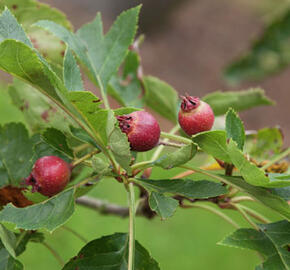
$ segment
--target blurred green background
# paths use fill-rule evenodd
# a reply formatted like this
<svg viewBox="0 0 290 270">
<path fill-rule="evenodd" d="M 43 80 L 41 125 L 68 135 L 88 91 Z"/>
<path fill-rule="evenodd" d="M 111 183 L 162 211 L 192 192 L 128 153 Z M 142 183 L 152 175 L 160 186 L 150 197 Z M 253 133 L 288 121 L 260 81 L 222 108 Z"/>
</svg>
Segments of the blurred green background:
<svg viewBox="0 0 290 270">
<path fill-rule="evenodd" d="M 180 269 L 189 270 L 193 269 L 200 270 L 210 269 L 229 270 L 238 270 L 253 269 L 259 262 L 257 255 L 253 252 L 225 247 L 216 245 L 216 243 L 222 239 L 228 234 L 234 230 L 234 228 L 218 217 L 204 210 L 194 209 L 178 209 L 176 214 L 171 218 L 163 222 L 157 217 L 151 220 L 146 219 L 142 217 L 138 217 L 136 223 L 137 232 L 136 235 L 139 242 L 149 250 L 152 256 L 160 263 L 161 269 L 172 270 Z M 87 239 L 91 240 L 117 232 L 124 232 L 128 231 L 128 220 L 117 217 L 100 215 L 99 213 L 81 206 L 77 206 L 76 211 L 72 217 L 66 225 L 78 232 Z M 26 251 L 18 258 L 24 263 L 26 270 L 50 270 L 61 269 L 55 258 L 51 255 L 43 245 L 29 243 Z M 76 255 L 84 243 L 69 232 L 59 227 L 53 234 L 45 233 L 46 237 L 46 242 L 54 248 L 61 256 L 66 261 Z M 89 195 L 116 203 L 126 205 L 126 193 L 123 187 L 113 179 L 106 178 L 102 180 Z M 0 92 L 0 123 L 15 121 L 22 121 L 22 114 L 11 104 L 9 96 L 2 89 Z M 173 173 L 173 171 L 166 171 L 165 175 L 156 170 L 152 174 L 156 179 Z M 232 213 L 235 219 L 239 220 L 238 214 Z"/>
</svg>

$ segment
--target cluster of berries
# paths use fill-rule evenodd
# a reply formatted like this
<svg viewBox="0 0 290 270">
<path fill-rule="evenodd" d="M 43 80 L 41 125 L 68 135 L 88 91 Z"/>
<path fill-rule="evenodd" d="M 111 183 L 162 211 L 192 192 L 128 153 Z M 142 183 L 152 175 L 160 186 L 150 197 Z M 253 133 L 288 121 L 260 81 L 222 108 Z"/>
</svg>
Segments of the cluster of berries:
<svg viewBox="0 0 290 270">
<path fill-rule="evenodd" d="M 52 196 L 63 190 L 70 180 L 72 166 L 57 156 L 44 156 L 36 161 L 30 175 L 26 180 L 26 184 L 32 185 L 33 191 L 37 191 L 46 196 Z M 117 117 L 121 130 L 127 135 L 130 146 L 132 151 L 142 152 L 150 150 L 158 144 L 160 136 L 160 127 L 157 121 L 150 113 L 143 111 L 136 111 L 130 114 L 118 116 Z M 187 96 L 181 96 L 182 100 L 178 117 L 179 123 L 182 129 L 190 136 L 203 131 L 207 131 L 211 129 L 214 122 L 214 114 L 210 106 L 196 97 L 185 95 Z"/>
</svg>

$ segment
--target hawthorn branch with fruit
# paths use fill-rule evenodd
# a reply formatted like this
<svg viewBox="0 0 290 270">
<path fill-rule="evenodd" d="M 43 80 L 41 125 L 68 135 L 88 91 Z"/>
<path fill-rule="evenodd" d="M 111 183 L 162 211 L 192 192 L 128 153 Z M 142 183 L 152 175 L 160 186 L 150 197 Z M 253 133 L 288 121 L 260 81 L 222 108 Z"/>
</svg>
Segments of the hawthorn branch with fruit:
<svg viewBox="0 0 290 270">
<path fill-rule="evenodd" d="M 50 10 L 55 16 L 46 13 L 47 6 L 31 1 L 31 12 L 38 12 L 37 21 L 27 23 L 19 14 L 26 11 L 23 7 L 11 8 L 9 1 L 4 0 L 3 11 L 0 16 L 0 68 L 15 77 L 13 83 L 8 86 L 12 101 L 22 112 L 26 123 L 9 123 L 0 127 L 0 221 L 1 257 L 6 269 L 24 269 L 17 257 L 24 251 L 26 244 L 32 241 L 42 243 L 62 265 L 62 269 L 129 269 L 157 270 L 161 267 L 135 238 L 135 216 L 143 216 L 149 219 L 159 216 L 163 220 L 170 218 L 178 207 L 185 209 L 199 208 L 217 215 L 235 227 L 235 231 L 220 243 L 229 246 L 253 249 L 265 256 L 257 269 L 263 269 L 276 258 L 274 265 L 282 265 L 286 270 L 290 267 L 285 249 L 290 243 L 283 235 L 285 231 L 290 232 L 290 208 L 288 204 L 290 180 L 288 165 L 289 148 L 283 149 L 281 132 L 276 128 L 245 132 L 244 125 L 236 112 L 257 106 L 273 104 L 260 88 L 234 92 L 216 92 L 201 98 L 185 94 L 179 99 L 176 91 L 166 83 L 155 77 L 144 75 L 139 54 L 140 37 L 134 42 L 140 6 L 127 10 L 121 14 L 108 32 L 103 34 L 100 14 L 90 23 L 82 26 L 75 34 L 65 16 L 55 9 Z M 52 232 L 59 227 L 66 229 L 64 225 L 74 213 L 75 204 L 85 206 L 106 215 L 110 214 L 129 218 L 128 233 L 117 233 L 92 240 L 83 247 L 80 252 L 64 265 L 61 255 L 43 240 L 42 229 Z M 128 206 L 121 206 L 90 195 L 100 181 L 117 181 L 120 189 L 124 189 L 128 196 Z M 85 90 L 82 79 L 86 74 L 100 92 L 101 98 Z M 168 132 L 162 132 L 154 113 L 167 119 L 175 126 Z M 251 228 L 244 229 L 225 209 L 237 211 Z M 47 43 L 56 46 L 35 46 L 41 32 Z M 264 205 L 275 217 L 256 209 L 255 205 Z M 120 107 L 111 109 L 109 96 L 119 103 Z M 254 241 L 255 237 L 263 240 L 260 247 Z M 261 246 L 273 247 L 270 251 L 265 251 Z M 78 233 L 66 228 L 76 236 L 82 238 Z M 250 207 L 243 202 L 251 202 Z"/>
</svg>

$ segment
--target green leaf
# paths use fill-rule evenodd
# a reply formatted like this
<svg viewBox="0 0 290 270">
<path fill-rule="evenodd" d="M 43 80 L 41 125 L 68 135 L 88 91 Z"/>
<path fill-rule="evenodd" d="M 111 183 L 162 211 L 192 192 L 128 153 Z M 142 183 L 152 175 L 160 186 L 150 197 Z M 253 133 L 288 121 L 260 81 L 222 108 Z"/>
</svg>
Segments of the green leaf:
<svg viewBox="0 0 290 270">
<path fill-rule="evenodd" d="M 56 129 L 52 128 L 49 128 L 45 130 L 45 131 L 42 135 L 43 140 L 48 144 L 57 150 L 63 153 L 68 156 L 68 157 L 73 158 L 74 156 L 72 149 L 68 146 L 66 136 L 60 131 Z"/>
<path fill-rule="evenodd" d="M 93 156 L 92 159 L 92 167 L 95 173 L 96 173 L 100 176 L 105 175 L 112 175 L 111 168 L 110 169 L 110 164 L 102 159 L 103 158 L 96 157 L 98 156 Z"/>
<path fill-rule="evenodd" d="M 27 231 L 20 233 L 16 234 L 17 236 L 17 243 L 16 254 L 18 256 L 23 253 L 26 249 L 27 244 L 30 242 L 38 243 L 42 243 L 44 240 L 44 234 L 39 232 L 33 231 Z"/>
<path fill-rule="evenodd" d="M 172 198 L 164 196 L 163 194 L 159 193 L 153 191 L 153 192 L 150 193 L 149 202 L 150 208 L 154 211 L 163 219 L 165 219 L 171 217 L 174 213 L 179 204 L 178 201 Z"/>
<path fill-rule="evenodd" d="M 277 222 L 268 224 L 259 224 L 260 231 L 252 229 L 239 229 L 219 243 L 219 244 L 232 247 L 243 248 L 254 250 L 259 252 L 266 256 L 266 260 L 261 267 L 261 269 L 265 269 L 274 270 L 278 269 L 285 270 L 290 270 L 290 263 L 289 252 L 285 247 L 290 244 L 290 223 L 285 220 Z"/>
<path fill-rule="evenodd" d="M 28 133 L 24 125 L 19 123 L 10 123 L 0 127 L 0 158 L 2 165 L 1 171 L 5 175 L 9 177 L 9 179 L 1 179 L 0 186 L 2 186 L 8 183 L 14 185 L 18 185 L 23 179 L 29 175 L 32 165 L 31 161 L 33 154 L 33 147 L 32 140 L 29 138 Z"/>
<path fill-rule="evenodd" d="M 15 250 L 16 246 L 16 239 L 15 234 L 7 229 L 1 223 L 0 225 L 0 238 L 2 243 L 11 256 L 15 258 L 16 256 Z"/>
<path fill-rule="evenodd" d="M 290 199 L 290 186 L 286 187 L 278 188 L 275 188 L 271 189 L 272 192 L 277 195 L 284 199 L 285 201 L 289 201 Z"/>
<path fill-rule="evenodd" d="M 92 269 L 100 269 L 112 270 L 127 269 L 128 248 L 128 235 L 124 233 L 115 233 L 115 234 L 103 237 L 92 241 L 82 248 L 79 253 L 64 266 L 63 270 L 75 270 L 77 267 L 79 270 Z M 140 245 L 138 241 L 135 241 L 135 259 L 134 270 L 160 270 L 158 263 L 153 259 L 143 246 Z"/>
<path fill-rule="evenodd" d="M 137 27 L 136 26 L 140 9 L 140 5 L 138 7 L 130 9 L 122 13 L 115 22 L 109 31 L 105 36 L 103 35 L 102 24 L 100 14 L 97 15 L 94 21 L 84 26 L 78 30 L 77 35 L 75 35 L 64 28 L 50 21 L 39 21 L 36 25 L 45 29 L 51 32 L 68 44 L 71 49 L 76 53 L 79 58 L 87 67 L 93 77 L 93 81 L 98 84 L 100 79 L 105 88 L 113 74 L 115 74 L 118 68 L 124 59 L 127 53 L 129 45 L 131 44 L 135 35 Z"/>
<path fill-rule="evenodd" d="M 113 153 L 116 160 L 128 173 L 131 173 L 132 171 L 131 167 L 130 167 L 132 156 L 131 157 L 130 145 L 126 134 L 122 132 L 118 125 L 117 121 L 112 111 L 110 113 L 111 116 L 108 121 L 109 122 L 108 126 L 112 128 L 107 130 L 108 141 L 108 145 Z"/>
<path fill-rule="evenodd" d="M 127 55 L 124 62 L 123 73 L 121 77 L 117 74 L 112 76 L 109 82 L 107 91 L 109 95 L 118 101 L 121 105 L 126 106 L 131 106 L 140 108 L 143 107 L 142 88 L 139 78 L 138 79 L 139 74 L 140 58 L 137 52 L 130 50 Z"/>
<path fill-rule="evenodd" d="M 106 128 L 107 130 L 108 116 L 108 110 L 102 109 L 100 107 L 100 99 L 96 97 L 93 93 L 86 91 L 76 91 L 72 92 L 69 92 L 68 97 L 69 99 L 86 121 L 90 127 L 95 133 L 99 139 L 101 139 L 104 145 L 107 145 L 107 133 Z"/>
<path fill-rule="evenodd" d="M 22 42 L 30 47 L 32 47 L 32 45 L 30 41 L 23 30 L 21 26 L 20 26 L 15 18 L 7 8 L 6 7 L 0 16 L 0 42 L 2 42 L 7 39 L 14 39 Z"/>
<path fill-rule="evenodd" d="M 60 24 L 69 29 L 71 28 L 71 25 L 64 14 L 58 10 L 54 8 L 52 8 L 46 4 L 31 0 L 2 0 L 0 3 L 0 9 L 4 9 L 6 5 L 12 12 L 21 26 L 22 26 L 32 42 L 34 46 L 45 58 L 50 60 L 55 64 L 62 65 L 62 60 L 65 49 L 65 44 L 59 42 L 57 38 L 51 34 L 32 25 L 34 23 L 39 20 L 49 19 L 56 23 Z"/>
<path fill-rule="evenodd" d="M 233 109 L 229 109 L 229 110 L 226 115 L 226 129 L 227 139 L 231 139 L 236 142 L 240 150 L 243 150 L 243 148 L 245 140 L 245 133 L 244 126 L 241 120 L 237 114 Z"/>
<path fill-rule="evenodd" d="M 266 105 L 272 105 L 275 103 L 267 97 L 262 89 L 258 88 L 253 88 L 251 89 L 242 91 L 230 92 L 222 92 L 220 91 L 214 92 L 203 97 L 203 101 L 204 101 L 210 105 L 214 112 L 215 116 L 223 115 L 227 112 L 229 108 L 233 108 L 236 112 L 249 109 L 257 106 Z"/>
<path fill-rule="evenodd" d="M 204 180 L 200 181 L 195 181 L 187 179 L 158 180 L 140 179 L 135 179 L 136 182 L 140 184 L 145 188 L 151 191 L 155 191 L 161 193 L 170 193 L 175 195 L 179 195 L 187 197 L 187 198 L 196 199 L 206 198 L 219 196 L 227 193 L 227 190 L 222 184 Z"/>
<path fill-rule="evenodd" d="M 247 80 L 258 80 L 274 74 L 282 70 L 288 66 L 290 62 L 289 49 L 290 44 L 289 40 L 290 36 L 289 30 L 290 20 L 290 11 L 288 7 L 284 15 L 279 17 L 266 27 L 263 33 L 258 39 L 254 41 L 249 52 L 240 57 L 227 67 L 224 74 L 226 80 L 232 83 L 238 83 Z"/>
<path fill-rule="evenodd" d="M 178 96 L 176 91 L 169 85 L 163 81 L 162 81 L 157 78 L 151 76 L 147 76 L 142 80 L 144 80 L 145 92 L 145 101 L 146 105 L 158 113 L 162 116 L 174 122 L 175 123 L 177 119 L 178 100 Z"/>
<path fill-rule="evenodd" d="M 70 49 L 67 49 L 65 54 L 64 61 L 64 68 L 63 72 L 64 72 L 63 78 L 64 76 L 64 81 L 66 88 L 70 91 L 83 91 L 84 89 L 80 71 L 79 67 Z"/>
<path fill-rule="evenodd" d="M 193 142 L 197 144 L 202 150 L 208 154 L 213 156 L 214 157 L 222 160 L 229 163 L 231 162 L 231 159 L 228 153 L 226 138 L 226 132 L 224 131 L 205 131 L 207 132 L 202 132 L 197 134 L 192 137 Z"/>
<path fill-rule="evenodd" d="M 82 141 L 88 143 L 97 148 L 99 148 L 99 147 L 95 142 L 84 130 L 80 128 L 76 128 L 72 126 L 70 126 L 70 130 L 73 136 Z"/>
<path fill-rule="evenodd" d="M 74 189 L 70 188 L 43 202 L 39 204 L 35 204 L 24 208 L 17 208 L 11 204 L 6 205 L 0 213 L 0 221 L 14 224 L 18 228 L 27 230 L 46 229 L 51 232 L 57 228 L 62 225 L 70 218 L 74 211 Z"/>
<path fill-rule="evenodd" d="M 157 166 L 159 166 L 165 169 L 169 169 L 184 164 L 189 161 L 194 157 L 197 152 L 197 148 L 195 144 L 191 144 L 184 146 L 177 150 L 177 151 L 166 154 L 161 157 L 156 161 L 153 163 Z"/>
<path fill-rule="evenodd" d="M 0 37 L 0 68 L 14 76 L 22 79 L 27 82 L 36 86 L 41 91 L 56 101 L 65 105 L 69 108 L 71 108 L 65 96 L 67 90 L 60 79 L 56 75 L 45 60 L 40 56 L 38 52 L 33 49 L 31 44 L 24 31 L 10 12 L 6 8 L 0 16 Z"/>
<path fill-rule="evenodd" d="M 230 156 L 232 162 L 235 166 L 240 172 L 244 179 L 250 184 L 255 186 L 272 187 L 281 187 L 288 186 L 290 185 L 290 181 L 288 180 L 276 178 L 272 177 L 273 178 L 268 178 L 263 170 L 259 168 L 248 160 L 246 158 L 243 153 L 239 150 L 236 144 L 236 143 L 231 140 L 228 145 L 228 153 Z"/>
<path fill-rule="evenodd" d="M 18 79 L 14 79 L 13 84 L 9 86 L 9 94 L 14 104 L 22 113 L 24 115 L 25 121 L 33 133 L 37 132 L 41 132 L 48 127 L 54 127 L 62 131 L 67 132 L 69 131 L 69 125 L 76 125 L 74 121 L 62 110 L 47 97 L 36 89 Z"/>
<path fill-rule="evenodd" d="M 35 51 L 24 44 L 18 41 L 14 40 L 4 40 L 0 45 L 0 68 L 10 74 L 40 88 L 47 94 L 56 100 L 61 102 L 61 100 L 56 92 L 56 91 L 50 80 L 47 77 L 43 69 L 44 67 L 42 63 L 38 57 Z"/>
<path fill-rule="evenodd" d="M 114 109 L 114 114 L 117 115 L 124 115 L 129 114 L 136 111 L 140 111 L 142 109 L 130 107 L 122 107 L 120 108 Z"/>
<path fill-rule="evenodd" d="M 289 220 L 290 220 L 290 208 L 287 202 L 283 199 L 276 195 L 271 193 L 271 191 L 265 188 L 253 186 L 244 181 L 244 179 L 240 177 L 235 177 L 223 176 L 219 176 L 224 179 L 229 184 L 234 186 L 240 190 L 246 193 L 269 208 L 275 211 L 285 218 Z"/>
<path fill-rule="evenodd" d="M 141 6 L 136 7 L 128 10 L 121 13 L 108 32 L 104 37 L 102 27 L 101 18 L 100 14 L 97 15 L 95 20 L 79 29 L 77 35 L 84 41 L 88 48 L 88 53 L 91 63 L 93 63 L 96 77 L 99 77 L 105 88 L 113 74 L 115 74 L 123 61 L 128 51 L 128 47 L 132 44 L 137 28 L 138 17 Z"/>
<path fill-rule="evenodd" d="M 23 270 L 23 265 L 19 261 L 14 259 L 8 252 L 5 248 L 1 241 L 0 242 L 0 262 L 1 270 Z"/>
<path fill-rule="evenodd" d="M 32 137 L 34 145 L 33 148 L 34 153 L 33 156 L 32 160 L 32 164 L 35 163 L 36 160 L 44 156 L 57 156 L 63 159 L 64 160 L 68 163 L 72 162 L 71 161 L 71 157 L 70 159 L 67 154 L 65 154 L 44 141 L 44 139 L 38 134 L 37 134 Z"/>
<path fill-rule="evenodd" d="M 280 129 L 278 128 L 263 128 L 265 129 L 260 129 L 255 137 L 256 138 L 255 143 L 250 151 L 250 154 L 257 157 L 263 158 L 263 160 L 270 157 L 274 154 L 277 154 L 281 152 L 283 145 L 283 136 Z"/>
</svg>

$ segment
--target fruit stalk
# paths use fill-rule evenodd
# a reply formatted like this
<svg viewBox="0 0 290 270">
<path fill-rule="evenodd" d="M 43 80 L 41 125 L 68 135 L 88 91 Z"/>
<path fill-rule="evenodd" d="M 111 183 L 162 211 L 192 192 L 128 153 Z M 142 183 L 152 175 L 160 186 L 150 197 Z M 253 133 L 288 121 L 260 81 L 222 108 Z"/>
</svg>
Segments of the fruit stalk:
<svg viewBox="0 0 290 270">
<path fill-rule="evenodd" d="M 128 186 L 129 186 L 128 190 L 129 210 L 129 242 L 128 261 L 128 270 L 134 270 L 134 266 L 135 248 L 135 200 L 134 187 L 132 182 L 129 182 Z"/>
</svg>

